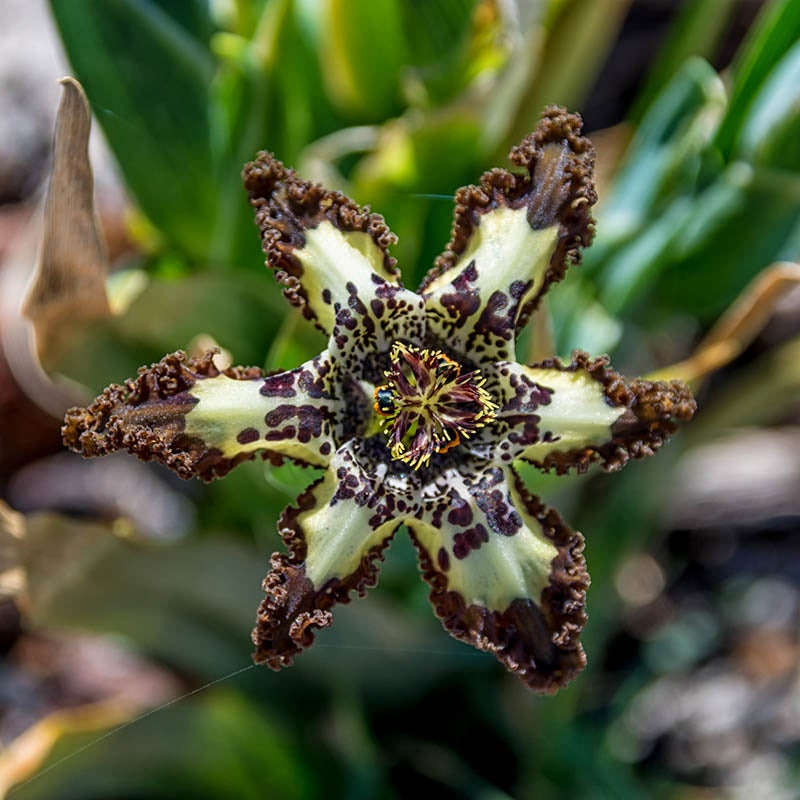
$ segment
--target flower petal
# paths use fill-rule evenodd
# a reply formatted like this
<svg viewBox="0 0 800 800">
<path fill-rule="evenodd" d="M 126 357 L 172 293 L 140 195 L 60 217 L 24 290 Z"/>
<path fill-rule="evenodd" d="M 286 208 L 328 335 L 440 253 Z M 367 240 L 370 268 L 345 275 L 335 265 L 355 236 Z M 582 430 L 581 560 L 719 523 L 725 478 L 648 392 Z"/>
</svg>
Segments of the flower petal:
<svg viewBox="0 0 800 800">
<path fill-rule="evenodd" d="M 536 130 L 509 154 L 512 161 L 528 171 L 524 176 L 497 169 L 484 173 L 479 186 L 468 186 L 457 191 L 454 228 L 450 242 L 421 286 L 427 304 L 432 347 L 444 344 L 473 358 L 478 363 L 514 357 L 514 337 L 549 286 L 562 278 L 569 263 L 579 262 L 580 248 L 589 245 L 594 232 L 590 208 L 596 200 L 592 179 L 594 155 L 590 141 L 580 135 L 581 118 L 556 107 L 547 108 Z"/>
<path fill-rule="evenodd" d="M 145 461 L 158 460 L 184 478 L 197 476 L 207 481 L 224 475 L 241 462 L 252 459 L 258 452 L 278 463 L 285 457 L 316 466 L 326 466 L 336 446 L 333 437 L 337 405 L 329 391 L 330 361 L 325 353 L 292 371 L 266 377 L 259 368 L 235 368 L 221 371 L 213 364 L 213 350 L 198 359 L 188 359 L 180 350 L 148 368 L 140 369 L 138 377 L 121 385 L 112 385 L 87 408 L 72 408 L 67 414 L 62 432 L 65 445 L 89 458 L 124 449 Z"/>
<path fill-rule="evenodd" d="M 337 307 L 345 308 L 362 289 L 367 295 L 379 284 L 400 285 L 395 259 L 388 254 L 388 248 L 397 240 L 380 215 L 370 213 L 339 192 L 333 192 L 302 179 L 267 152 L 260 152 L 255 161 L 244 166 L 243 179 L 256 215 L 268 266 L 275 270 L 277 279 L 286 287 L 284 293 L 292 303 L 302 307 L 304 315 L 330 336 L 333 329 Z"/>
<path fill-rule="evenodd" d="M 585 593 L 589 581 L 582 554 L 583 538 L 567 528 L 555 512 L 546 510 L 538 500 L 529 495 L 511 469 L 493 468 L 467 475 L 463 468 L 447 470 L 438 482 L 439 494 L 425 498 L 419 518 L 408 523 L 419 554 L 426 581 L 432 586 L 431 600 L 446 629 L 455 637 L 491 653 L 535 691 L 551 693 L 567 683 L 586 663 L 578 637 L 585 623 Z"/>
<path fill-rule="evenodd" d="M 255 661 L 277 669 L 291 664 L 294 656 L 313 643 L 313 628 L 327 627 L 332 621 L 331 607 L 338 602 L 349 602 L 351 590 L 362 596 L 377 583 L 378 562 L 401 521 L 400 517 L 412 503 L 412 499 L 384 489 L 385 466 L 371 464 L 352 441 L 336 452 L 325 475 L 300 496 L 297 505 L 286 510 L 279 521 L 282 536 L 290 551 L 289 555 L 273 554 L 271 561 L 271 570 L 262 584 L 267 596 L 260 606 L 252 640 L 256 646 Z"/>
<path fill-rule="evenodd" d="M 690 420 L 697 408 L 690 389 L 679 381 L 666 382 L 635 379 L 628 383 L 610 367 L 608 357 L 593 358 L 576 350 L 569 365 L 553 359 L 531 366 L 500 362 L 487 376 L 487 382 L 501 406 L 494 422 L 475 445 L 476 451 L 483 447 L 482 455 L 496 463 L 508 463 L 515 459 L 523 459 L 545 469 L 554 469 L 559 475 L 574 469 L 584 473 L 592 462 L 600 462 L 607 471 L 619 470 L 630 458 L 641 458 L 652 454 L 676 431 L 679 422 Z"/>
</svg>

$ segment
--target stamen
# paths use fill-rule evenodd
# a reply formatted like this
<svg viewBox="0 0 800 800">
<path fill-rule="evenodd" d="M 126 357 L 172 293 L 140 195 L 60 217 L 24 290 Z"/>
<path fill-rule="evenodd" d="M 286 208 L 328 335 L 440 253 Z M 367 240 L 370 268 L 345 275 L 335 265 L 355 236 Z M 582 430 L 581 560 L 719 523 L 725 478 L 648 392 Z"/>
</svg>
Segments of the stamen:
<svg viewBox="0 0 800 800">
<path fill-rule="evenodd" d="M 443 453 L 457 446 L 477 430 L 493 420 L 498 407 L 484 387 L 485 381 L 478 370 L 463 374 L 461 365 L 439 350 L 423 349 L 397 342 L 390 353 L 391 368 L 385 372 L 387 383 L 376 387 L 374 393 L 374 408 L 381 426 L 387 432 L 392 458 L 403 462 L 416 469 L 426 466 L 434 453 Z"/>
</svg>

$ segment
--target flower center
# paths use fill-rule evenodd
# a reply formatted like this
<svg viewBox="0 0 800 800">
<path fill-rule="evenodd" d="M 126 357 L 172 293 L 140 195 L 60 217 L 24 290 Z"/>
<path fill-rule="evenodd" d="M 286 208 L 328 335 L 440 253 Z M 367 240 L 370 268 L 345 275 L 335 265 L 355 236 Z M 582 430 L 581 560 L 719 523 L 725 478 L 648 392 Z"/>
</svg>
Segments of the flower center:
<svg viewBox="0 0 800 800">
<path fill-rule="evenodd" d="M 418 469 L 428 464 L 433 453 L 443 453 L 468 438 L 478 429 L 494 419 L 497 406 L 484 388 L 485 380 L 477 370 L 463 374 L 461 365 L 438 350 L 422 349 L 396 342 L 390 354 L 391 366 L 385 373 L 388 382 L 374 389 L 374 410 L 380 418 L 380 425 L 388 434 L 391 457 Z"/>
</svg>

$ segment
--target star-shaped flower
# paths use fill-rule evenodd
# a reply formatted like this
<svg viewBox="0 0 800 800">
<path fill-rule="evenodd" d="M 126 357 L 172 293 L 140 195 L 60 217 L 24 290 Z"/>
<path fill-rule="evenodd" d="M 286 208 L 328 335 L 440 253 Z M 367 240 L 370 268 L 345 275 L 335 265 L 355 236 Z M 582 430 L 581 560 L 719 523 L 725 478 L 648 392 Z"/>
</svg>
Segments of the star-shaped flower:
<svg viewBox="0 0 800 800">
<path fill-rule="evenodd" d="M 278 524 L 289 553 L 273 554 L 253 637 L 256 660 L 276 669 L 289 664 L 332 619 L 331 607 L 376 584 L 380 559 L 397 529 L 404 524 L 413 538 L 436 612 L 451 635 L 491 653 L 535 691 L 553 692 L 581 670 L 586 660 L 578 637 L 585 623 L 585 594 L 589 581 L 582 554 L 583 538 L 527 491 L 514 468 L 518 461 L 563 473 L 599 462 L 607 471 L 654 452 L 696 406 L 684 384 L 622 379 L 603 359 L 576 352 L 568 364 L 555 359 L 528 366 L 515 361 L 515 338 L 550 285 L 560 280 L 593 236 L 593 147 L 580 133 L 580 117 L 549 107 L 536 130 L 509 154 L 522 175 L 495 168 L 457 194 L 452 239 L 416 294 L 404 288 L 389 249 L 396 239 L 382 220 L 342 195 L 305 181 L 266 152 L 245 167 L 243 175 L 269 264 L 290 300 L 329 337 L 327 350 L 294 370 L 266 376 L 257 368 L 217 370 L 210 354 L 188 362 L 181 352 L 167 357 L 122 386 L 110 386 L 89 408 L 70 410 L 63 430 L 66 444 L 90 457 L 123 448 L 145 460 L 158 459 L 184 477 L 216 478 L 259 453 L 277 464 L 286 458 L 326 470 L 283 514 Z"/>
</svg>

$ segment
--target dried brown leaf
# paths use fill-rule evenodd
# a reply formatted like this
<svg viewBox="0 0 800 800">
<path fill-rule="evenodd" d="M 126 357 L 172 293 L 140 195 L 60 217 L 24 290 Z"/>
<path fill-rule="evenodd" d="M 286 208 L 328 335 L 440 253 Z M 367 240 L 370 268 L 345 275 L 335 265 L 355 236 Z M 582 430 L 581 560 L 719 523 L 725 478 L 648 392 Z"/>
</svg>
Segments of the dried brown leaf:
<svg viewBox="0 0 800 800">
<path fill-rule="evenodd" d="M 31 289 L 24 304 L 23 313 L 32 321 L 36 333 L 37 349 L 43 364 L 52 363 L 66 332 L 75 330 L 82 323 L 111 315 L 105 288 L 107 261 L 105 246 L 95 211 L 93 177 L 88 151 L 91 117 L 88 102 L 81 86 L 75 79 L 67 77 L 61 80 L 64 89 L 56 120 L 53 167 L 44 210 L 44 233 L 39 264 Z"/>
<path fill-rule="evenodd" d="M 762 271 L 743 291 L 737 299 L 720 318 L 692 355 L 688 359 L 660 370 L 647 377 L 654 379 L 680 379 L 686 382 L 698 381 L 729 363 L 743 352 L 761 331 L 774 312 L 779 301 L 792 289 L 800 285 L 800 265 L 787 262 L 779 262 Z"/>
</svg>

